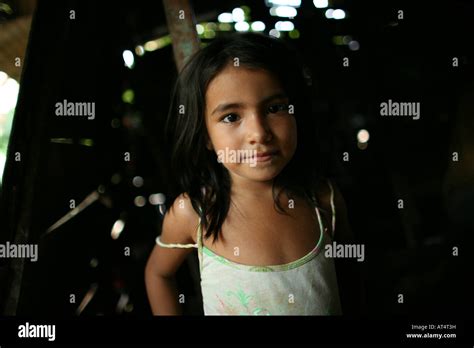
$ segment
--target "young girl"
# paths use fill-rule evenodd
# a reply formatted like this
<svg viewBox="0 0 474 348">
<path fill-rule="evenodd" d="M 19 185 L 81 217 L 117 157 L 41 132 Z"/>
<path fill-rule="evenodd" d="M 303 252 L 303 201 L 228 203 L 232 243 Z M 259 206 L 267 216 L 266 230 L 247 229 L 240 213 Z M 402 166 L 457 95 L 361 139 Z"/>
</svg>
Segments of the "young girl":
<svg viewBox="0 0 474 348">
<path fill-rule="evenodd" d="M 165 216 L 161 234 L 146 266 L 146 283 L 149 300 L 154 314 L 182 314 L 173 275 L 194 247 L 198 249 L 204 310 L 205 315 L 336 315 L 342 313 L 334 260 L 324 256 L 324 246 L 339 236 L 347 239 L 348 229 L 343 199 L 334 184 L 320 176 L 315 140 L 316 127 L 311 110 L 308 89 L 308 78 L 296 53 L 282 41 L 259 34 L 246 33 L 232 35 L 217 39 L 193 56 L 179 76 L 173 93 L 169 122 L 172 133 L 174 170 L 181 192 Z"/>
</svg>

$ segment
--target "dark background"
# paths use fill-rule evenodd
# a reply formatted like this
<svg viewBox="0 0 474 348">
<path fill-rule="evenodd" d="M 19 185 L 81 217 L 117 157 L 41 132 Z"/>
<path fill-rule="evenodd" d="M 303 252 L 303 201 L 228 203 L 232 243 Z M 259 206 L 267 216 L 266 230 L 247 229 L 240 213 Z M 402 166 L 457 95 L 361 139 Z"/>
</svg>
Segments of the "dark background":
<svg viewBox="0 0 474 348">
<path fill-rule="evenodd" d="M 177 75 L 171 46 L 136 56 L 133 70 L 124 66 L 121 52 L 168 33 L 161 1 L 141 1 L 100 4 L 95 1 L 63 1 L 39 1 L 32 27 L 3 183 L 0 217 L 0 241 L 21 241 L 39 244 L 39 260 L 35 263 L 25 262 L 22 279 L 15 281 L 20 266 L 12 260 L 0 260 L 0 302 L 6 314 L 72 316 L 88 290 L 96 284 L 96 294 L 81 315 L 116 315 L 141 317 L 151 315 L 144 287 L 144 267 L 161 227 L 161 218 L 155 206 L 147 203 L 141 208 L 134 204 L 134 197 L 167 192 L 169 179 L 167 147 L 163 140 L 163 127 L 168 109 L 171 85 Z M 473 307 L 472 267 L 474 220 L 474 158 L 472 20 L 474 5 L 469 1 L 448 1 L 442 7 L 428 2 L 416 5 L 398 1 L 334 1 L 330 7 L 345 9 L 347 17 L 339 21 L 325 19 L 324 10 L 304 0 L 293 23 L 300 33 L 299 39 L 284 38 L 300 49 L 313 74 L 315 90 L 313 107 L 327 129 L 323 145 L 328 158 L 328 175 L 335 179 L 345 198 L 350 222 L 358 243 L 365 243 L 366 259 L 363 265 L 369 315 L 471 314 Z M 197 22 L 216 21 L 217 15 L 243 5 L 249 6 L 251 20 L 263 20 L 269 30 L 276 19 L 269 16 L 264 1 L 193 1 Z M 69 201 L 73 198 L 77 204 L 100 185 L 111 206 L 96 202 L 47 236 L 45 230 L 70 210 Z M 178 278 L 181 290 L 187 295 L 186 314 L 201 314 L 200 301 L 191 261 L 181 268 Z M 64 100 L 96 102 L 96 120 L 54 116 L 54 103 Z M 421 103 L 421 119 L 380 117 L 380 103 L 388 100 Z M 335 45 L 332 38 L 337 35 L 349 35 L 360 43 L 360 50 L 352 51 L 345 45 Z M 356 135 L 360 128 L 368 129 L 371 136 L 366 150 L 358 149 Z M 118 239 L 112 239 L 110 233 L 115 220 L 125 219 L 125 228 Z M 122 93 L 131 88 L 135 96 L 133 104 L 122 101 Z M 117 304 L 121 296 L 128 296 L 128 307 L 117 311 Z M 135 187 L 131 181 L 137 175 L 144 179 L 143 187 Z M 13 162 L 13 153 L 22 152 L 22 162 Z M 342 57 L 350 57 L 350 67 L 342 67 Z M 72 139 L 70 144 L 54 142 L 55 138 Z M 83 146 L 80 139 L 92 139 L 92 146 Z M 349 152 L 350 162 L 342 161 L 342 152 Z M 452 67 L 452 57 L 459 57 L 459 67 Z M 397 199 L 404 199 L 404 209 L 397 209 Z M 70 9 L 76 10 L 76 20 L 69 20 Z M 404 10 L 404 20 L 397 20 L 398 9 Z M 459 162 L 452 162 L 453 151 L 459 152 Z M 131 162 L 124 161 L 124 152 L 131 152 Z M 398 304 L 397 294 L 404 294 L 404 304 Z M 452 256 L 452 247 L 459 247 L 459 256 Z M 75 294 L 75 303 L 70 303 L 70 294 Z M 130 247 L 130 256 L 125 255 L 125 247 Z"/>
</svg>

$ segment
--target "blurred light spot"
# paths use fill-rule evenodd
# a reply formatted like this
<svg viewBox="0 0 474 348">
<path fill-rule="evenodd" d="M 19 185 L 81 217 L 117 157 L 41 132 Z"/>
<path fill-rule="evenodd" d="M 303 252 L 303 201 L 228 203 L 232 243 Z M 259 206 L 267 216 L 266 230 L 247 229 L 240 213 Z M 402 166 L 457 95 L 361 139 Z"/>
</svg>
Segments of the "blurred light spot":
<svg viewBox="0 0 474 348">
<path fill-rule="evenodd" d="M 290 21 L 278 21 L 275 25 L 275 29 L 277 29 L 279 31 L 289 31 L 294 30 L 294 24 Z"/>
<path fill-rule="evenodd" d="M 97 191 L 101 194 L 105 193 L 105 186 L 103 185 L 99 185 L 98 189 Z"/>
<path fill-rule="evenodd" d="M 336 45 L 344 45 L 343 36 L 339 35 L 333 37 L 333 43 Z"/>
<path fill-rule="evenodd" d="M 289 6 L 296 7 L 300 7 L 301 5 L 301 0 L 266 0 L 266 5 L 270 7 L 270 6 L 274 5 Z"/>
<path fill-rule="evenodd" d="M 150 204 L 155 205 L 164 204 L 166 200 L 166 198 L 164 194 L 160 193 L 155 193 L 157 194 L 152 194 L 149 196 L 149 200 Z"/>
<path fill-rule="evenodd" d="M 245 15 L 244 11 L 240 8 L 234 8 L 232 12 L 232 18 L 234 22 L 241 22 L 245 20 Z"/>
<path fill-rule="evenodd" d="M 115 312 L 118 314 L 121 314 L 129 301 L 129 295 L 125 293 L 122 290 L 118 303 L 117 301 L 116 310 Z M 121 284 L 117 284 L 119 285 L 115 287 L 123 288 L 123 285 Z"/>
<path fill-rule="evenodd" d="M 251 10 L 249 6 L 244 5 L 242 6 L 239 7 L 244 11 L 245 18 L 249 18 Z"/>
<path fill-rule="evenodd" d="M 362 143 L 358 142 L 357 145 L 359 149 L 364 150 L 368 147 L 368 143 Z"/>
<path fill-rule="evenodd" d="M 73 139 L 71 138 L 52 138 L 51 137 L 50 142 L 54 143 L 65 144 L 73 144 Z"/>
<path fill-rule="evenodd" d="M 274 29 L 271 29 L 269 33 L 269 35 L 277 38 L 280 38 L 281 34 L 278 30 Z"/>
<path fill-rule="evenodd" d="M 4 72 L 0 71 L 0 187 L 1 185 L 7 157 L 6 155 L 7 151 L 8 143 L 11 133 L 15 108 L 17 103 L 19 90 L 19 85 L 17 81 L 11 78 Z"/>
<path fill-rule="evenodd" d="M 327 19 L 329 19 L 333 18 L 333 14 L 334 10 L 333 9 L 329 9 L 325 11 L 325 15 Z"/>
<path fill-rule="evenodd" d="M 245 22 L 237 22 L 239 23 L 235 23 L 234 27 L 236 31 L 242 32 L 247 31 L 250 29 L 249 23 Z"/>
<path fill-rule="evenodd" d="M 213 22 L 209 22 L 205 24 L 205 30 L 210 30 L 215 31 L 217 28 L 217 24 Z"/>
<path fill-rule="evenodd" d="M 144 182 L 143 178 L 139 176 L 135 176 L 132 180 L 133 185 L 136 187 L 142 187 Z"/>
<path fill-rule="evenodd" d="M 91 147 L 95 144 L 94 143 L 93 139 L 83 138 L 82 137 L 79 141 L 79 144 L 86 146 Z"/>
<path fill-rule="evenodd" d="M 345 11 L 344 11 L 340 9 L 337 9 L 333 11 L 332 16 L 334 19 L 338 20 L 340 19 L 344 19 L 346 16 Z"/>
<path fill-rule="evenodd" d="M 251 24 L 251 29 L 254 31 L 260 32 L 265 30 L 265 24 L 261 21 L 256 21 Z"/>
<path fill-rule="evenodd" d="M 125 50 L 122 55 L 126 66 L 131 69 L 132 67 L 133 69 L 134 61 L 134 57 L 133 53 L 129 50 Z"/>
<path fill-rule="evenodd" d="M 124 311 L 129 313 L 133 311 L 134 309 L 134 307 L 132 303 L 127 303 L 124 308 Z"/>
<path fill-rule="evenodd" d="M 296 16 L 297 15 L 297 11 L 294 7 L 286 6 L 280 6 L 276 7 L 272 7 L 270 10 L 270 15 L 275 16 L 281 17 L 292 18 Z"/>
<path fill-rule="evenodd" d="M 1 71 L 0 72 L 0 85 L 1 85 L 8 79 L 8 75 L 5 72 Z"/>
<path fill-rule="evenodd" d="M 119 119 L 117 118 L 115 118 L 111 120 L 111 124 L 112 128 L 119 128 L 121 123 Z"/>
<path fill-rule="evenodd" d="M 328 7 L 328 0 L 313 0 L 313 3 L 316 8 L 324 8 Z"/>
<path fill-rule="evenodd" d="M 6 160 L 6 155 L 4 153 L 0 153 L 0 185 L 1 183 L 5 166 Z"/>
<path fill-rule="evenodd" d="M 114 223 L 114 224 L 112 228 L 111 235 L 112 239 L 116 240 L 119 237 L 123 230 L 125 224 L 123 220 L 119 219 Z"/>
<path fill-rule="evenodd" d="M 7 74 L 1 71 L 0 72 L 0 115 L 8 113 L 15 108 L 17 101 L 19 90 L 19 85 L 17 81 L 11 78 L 9 78 Z"/>
<path fill-rule="evenodd" d="M 233 21 L 233 17 L 232 13 L 227 13 L 221 13 L 218 17 L 218 21 L 221 23 L 232 23 Z"/>
<path fill-rule="evenodd" d="M 4 12 L 9 15 L 13 14 L 14 12 L 11 6 L 7 3 L 1 3 L 0 11 L 1 9 L 3 13 Z"/>
<path fill-rule="evenodd" d="M 124 91 L 122 95 L 122 100 L 124 103 L 133 104 L 134 100 L 134 92 L 132 89 L 128 89 Z"/>
<path fill-rule="evenodd" d="M 370 137 L 369 133 L 366 129 L 362 129 L 358 131 L 357 138 L 358 142 L 363 143 L 367 143 Z"/>
<path fill-rule="evenodd" d="M 355 51 L 359 50 L 360 46 L 359 42 L 355 40 L 353 40 L 349 42 L 348 46 L 350 50 Z"/>
<path fill-rule="evenodd" d="M 346 45 L 350 43 L 351 40 L 352 42 L 352 37 L 348 35 L 344 35 L 346 36 L 343 36 L 343 43 L 346 44 Z"/>
<path fill-rule="evenodd" d="M 288 33 L 288 34 L 291 39 L 296 39 L 300 37 L 300 32 L 296 29 L 293 30 Z"/>
<path fill-rule="evenodd" d="M 112 185 L 113 184 L 115 185 L 121 182 L 121 178 L 122 179 L 120 174 L 119 173 L 115 173 L 111 178 Z"/>
<path fill-rule="evenodd" d="M 141 45 L 139 45 L 135 47 L 135 52 L 137 55 L 138 56 L 143 56 L 145 54 L 145 50 L 143 46 Z"/>
<path fill-rule="evenodd" d="M 147 41 L 144 46 L 145 50 L 150 52 L 153 51 L 157 50 L 159 47 L 158 48 L 158 43 L 155 41 Z"/>
<path fill-rule="evenodd" d="M 135 196 L 134 203 L 137 207 L 141 207 L 145 206 L 146 202 L 146 199 L 142 196 L 137 196 L 136 198 Z"/>
<path fill-rule="evenodd" d="M 203 38 L 211 39 L 215 37 L 216 35 L 215 31 L 213 30 L 206 30 L 203 35 L 205 37 Z"/>
<path fill-rule="evenodd" d="M 203 34 L 205 30 L 203 25 L 199 24 L 196 25 L 196 30 L 198 35 L 202 35 Z"/>
<path fill-rule="evenodd" d="M 230 23 L 219 23 L 218 25 L 218 29 L 221 31 L 231 31 L 233 27 Z"/>
<path fill-rule="evenodd" d="M 9 78 L 7 73 L 2 71 L 0 71 L 0 86 L 4 84 Z"/>
<path fill-rule="evenodd" d="M 90 261 L 90 265 L 92 268 L 96 268 L 98 266 L 98 262 L 99 263 L 97 258 L 92 258 Z"/>
<path fill-rule="evenodd" d="M 160 38 L 146 42 L 144 46 L 145 50 L 150 52 L 155 50 L 160 49 L 170 44 L 171 44 L 171 39 L 170 35 L 167 35 Z"/>
</svg>

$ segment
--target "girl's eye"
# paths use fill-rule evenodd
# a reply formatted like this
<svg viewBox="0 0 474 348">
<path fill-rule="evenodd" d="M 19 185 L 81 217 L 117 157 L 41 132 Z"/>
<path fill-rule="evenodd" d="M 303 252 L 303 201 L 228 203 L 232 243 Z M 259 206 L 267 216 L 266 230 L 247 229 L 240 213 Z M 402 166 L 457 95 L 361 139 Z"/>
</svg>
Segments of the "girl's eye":
<svg viewBox="0 0 474 348">
<path fill-rule="evenodd" d="M 237 121 L 237 118 L 238 116 L 234 114 L 229 114 L 227 115 L 221 119 L 222 122 L 227 123 L 232 123 Z"/>
<path fill-rule="evenodd" d="M 288 109 L 288 104 L 277 104 L 269 106 L 268 111 L 268 112 L 272 113 L 276 113 L 282 111 L 287 111 Z"/>
</svg>

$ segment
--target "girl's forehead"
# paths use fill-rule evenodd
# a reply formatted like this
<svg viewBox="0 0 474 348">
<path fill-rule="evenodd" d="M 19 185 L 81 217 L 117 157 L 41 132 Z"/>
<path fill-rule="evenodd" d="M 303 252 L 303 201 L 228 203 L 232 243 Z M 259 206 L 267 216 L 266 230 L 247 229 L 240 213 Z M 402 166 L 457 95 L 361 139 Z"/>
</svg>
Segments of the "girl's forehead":
<svg viewBox="0 0 474 348">
<path fill-rule="evenodd" d="M 228 96 L 242 96 L 268 93 L 268 89 L 280 89 L 281 87 L 279 80 L 274 74 L 266 70 L 262 69 L 249 68 L 241 66 L 228 65 L 228 66 L 215 76 L 214 79 L 210 82 L 206 91 L 206 100 Z"/>
</svg>

